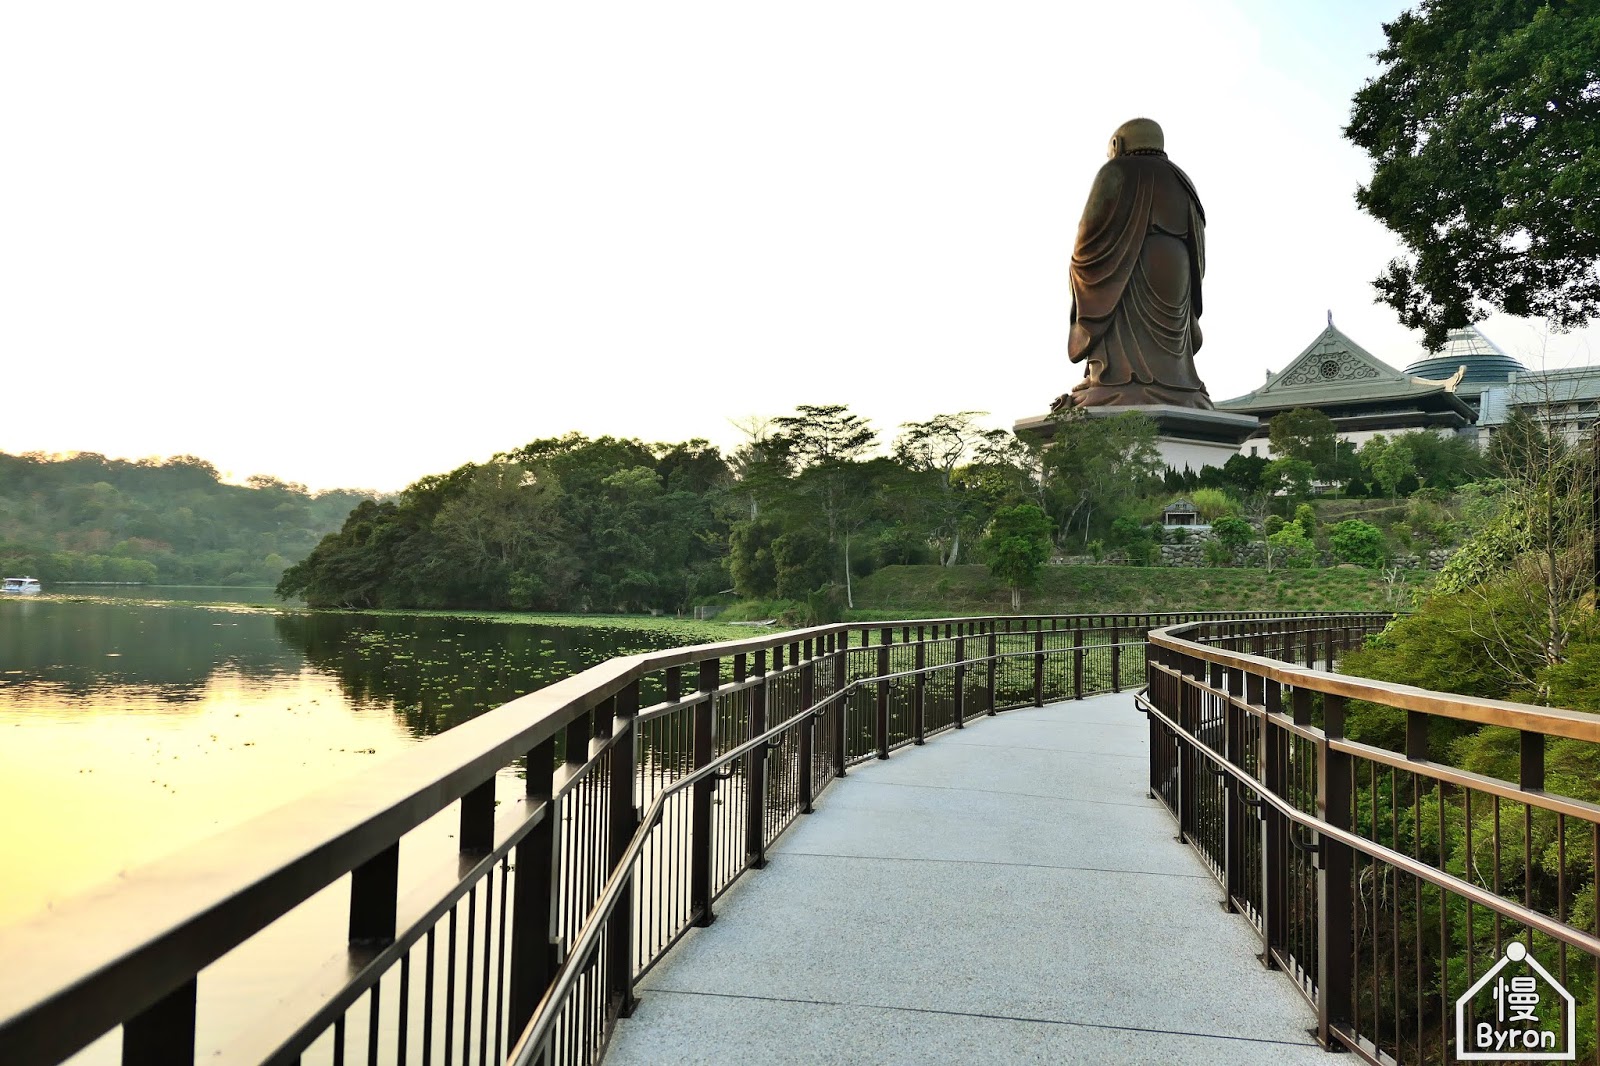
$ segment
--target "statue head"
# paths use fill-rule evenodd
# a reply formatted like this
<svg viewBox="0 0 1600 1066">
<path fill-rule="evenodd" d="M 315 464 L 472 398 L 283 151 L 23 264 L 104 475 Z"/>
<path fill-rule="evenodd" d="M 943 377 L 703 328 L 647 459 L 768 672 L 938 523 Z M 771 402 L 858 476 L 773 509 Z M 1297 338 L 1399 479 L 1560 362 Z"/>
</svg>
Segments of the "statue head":
<svg viewBox="0 0 1600 1066">
<path fill-rule="evenodd" d="M 1121 155 L 1137 152 L 1164 152 L 1164 137 L 1162 129 L 1155 121 L 1145 118 L 1137 118 L 1121 124 L 1111 137 L 1107 158 L 1115 158 Z"/>
</svg>

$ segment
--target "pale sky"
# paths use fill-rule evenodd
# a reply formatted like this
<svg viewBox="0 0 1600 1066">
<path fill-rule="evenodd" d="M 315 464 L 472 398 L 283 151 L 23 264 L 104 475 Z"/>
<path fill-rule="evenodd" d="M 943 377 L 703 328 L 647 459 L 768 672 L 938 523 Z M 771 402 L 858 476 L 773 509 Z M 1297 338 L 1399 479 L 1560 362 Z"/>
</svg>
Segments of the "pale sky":
<svg viewBox="0 0 1600 1066">
<path fill-rule="evenodd" d="M 1038 412 L 1082 377 L 1066 360 L 1069 256 L 1082 204 L 1113 128 L 1136 115 L 1160 121 L 1171 157 L 1192 176 L 1209 215 L 1202 374 L 1216 400 L 1250 391 L 1314 339 L 1330 308 L 1340 329 L 1399 368 L 1421 353 L 1369 285 L 1399 246 L 1352 202 L 1369 165 L 1339 132 L 1401 0 L 1289 0 L 952 3 L 872 0 L 403 4 L 67 3 L 13 4 L 0 36 L 0 351 L 4 351 L 0 452 L 92 450 L 123 457 L 196 453 L 235 478 L 263 472 L 311 485 L 397 489 L 420 476 L 567 430 L 675 441 L 701 435 L 730 448 L 741 438 L 729 421 L 788 412 L 798 403 L 846 403 L 891 437 L 898 423 L 962 409 L 989 410 L 998 426 Z M 1493 317 L 1483 332 L 1536 369 L 1600 360 L 1600 328 L 1546 338 L 1540 324 Z"/>
</svg>

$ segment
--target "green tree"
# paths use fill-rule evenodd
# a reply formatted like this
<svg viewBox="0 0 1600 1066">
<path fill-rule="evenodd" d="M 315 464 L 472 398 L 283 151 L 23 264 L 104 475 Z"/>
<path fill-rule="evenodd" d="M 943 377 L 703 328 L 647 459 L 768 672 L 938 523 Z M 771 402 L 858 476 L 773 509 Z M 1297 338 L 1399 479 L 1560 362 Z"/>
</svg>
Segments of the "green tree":
<svg viewBox="0 0 1600 1066">
<path fill-rule="evenodd" d="M 1224 548 L 1229 562 L 1235 561 L 1255 538 L 1255 531 L 1248 521 L 1236 516 L 1225 516 L 1212 522 L 1212 534 L 1215 542 Z"/>
<path fill-rule="evenodd" d="M 1291 502 L 1307 498 L 1311 494 L 1314 469 L 1310 462 L 1292 457 L 1282 457 L 1271 461 L 1266 467 L 1261 478 L 1262 487 L 1271 494 L 1284 496 Z"/>
<path fill-rule="evenodd" d="M 1044 481 L 1062 539 L 1079 529 L 1086 546 L 1093 530 L 1108 528 L 1112 520 L 1127 511 L 1139 498 L 1159 490 L 1162 464 L 1156 445 L 1157 427 L 1153 420 L 1144 414 L 1130 413 L 1094 418 L 1075 408 L 1057 420 L 1054 440 L 1043 452 Z"/>
<path fill-rule="evenodd" d="M 1380 568 L 1387 559 L 1382 531 L 1377 527 L 1359 519 L 1347 519 L 1335 525 L 1329 533 L 1329 543 L 1334 556 L 1344 561 L 1372 569 Z"/>
<path fill-rule="evenodd" d="M 1303 460 L 1311 464 L 1316 478 L 1326 481 L 1332 481 L 1338 458 L 1338 436 L 1333 419 L 1321 411 L 1310 408 L 1297 408 L 1276 414 L 1269 422 L 1269 439 L 1272 450 L 1278 457 Z"/>
<path fill-rule="evenodd" d="M 937 491 L 928 494 L 927 509 L 931 518 L 931 538 L 937 547 L 940 565 L 954 565 L 958 559 L 965 520 L 974 501 L 963 491 L 964 485 L 955 475 L 959 467 L 986 445 L 997 448 L 1008 435 L 1004 430 L 984 430 L 975 421 L 988 412 L 965 411 L 938 415 L 926 421 L 904 423 L 894 446 L 895 459 L 908 470 L 931 480 Z"/>
<path fill-rule="evenodd" d="M 1047 515 L 1031 503 L 998 510 L 991 521 L 984 543 L 984 550 L 991 573 L 1010 587 L 1013 609 L 1021 609 L 1021 591 L 1035 587 L 1052 551 L 1052 525 Z"/>
<path fill-rule="evenodd" d="M 1291 521 L 1284 524 L 1282 528 L 1266 537 L 1266 568 L 1270 571 L 1277 566 L 1287 566 L 1293 568 L 1311 568 L 1315 566 L 1314 544 L 1298 522 Z"/>
<path fill-rule="evenodd" d="M 1400 236 L 1410 256 L 1392 261 L 1374 286 L 1408 328 L 1420 328 L 1431 351 L 1441 347 L 1448 332 L 1497 310 L 1520 317 L 1540 317 L 1566 329 L 1582 325 L 1600 313 L 1600 91 L 1600 7 L 1571 0 L 1426 0 L 1383 27 L 1388 44 L 1376 54 L 1383 71 L 1356 93 L 1346 136 L 1374 159 L 1372 180 L 1356 192 L 1357 204 Z"/>
<path fill-rule="evenodd" d="M 1404 442 L 1390 439 L 1383 434 L 1377 434 L 1361 445 L 1358 454 L 1361 464 L 1373 481 L 1391 498 L 1397 497 L 1399 485 L 1408 478 L 1416 477 L 1416 464 L 1414 454 Z"/>
<path fill-rule="evenodd" d="M 773 543 L 782 533 L 781 527 L 771 520 L 758 518 L 736 524 L 729 533 L 729 568 L 737 595 L 749 598 L 768 598 L 777 594 L 777 565 L 773 553 Z"/>
</svg>

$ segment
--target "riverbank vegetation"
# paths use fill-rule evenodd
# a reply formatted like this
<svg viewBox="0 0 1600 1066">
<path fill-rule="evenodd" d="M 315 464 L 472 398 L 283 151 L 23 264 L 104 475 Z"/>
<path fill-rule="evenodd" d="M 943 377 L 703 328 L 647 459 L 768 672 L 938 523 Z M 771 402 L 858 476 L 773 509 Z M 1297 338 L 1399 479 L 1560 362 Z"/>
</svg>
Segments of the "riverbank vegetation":
<svg viewBox="0 0 1600 1066">
<path fill-rule="evenodd" d="M 87 452 L 65 457 L 0 454 L 0 569 L 9 575 L 34 575 L 48 584 L 67 581 L 245 585 L 272 585 L 292 561 L 302 558 L 368 494 L 344 489 L 311 494 L 303 486 L 260 475 L 243 485 L 224 484 L 212 464 L 192 456 L 126 461 Z"/>
<path fill-rule="evenodd" d="M 1048 443 L 983 426 L 981 412 L 956 412 L 902 425 L 892 439 L 841 405 L 802 405 L 789 415 L 745 422 L 746 441 L 727 456 L 703 439 L 671 444 L 578 435 L 547 438 L 415 483 L 391 500 L 365 502 L 282 578 L 278 591 L 319 606 L 688 614 L 693 607 L 750 602 L 753 616 L 781 601 L 783 621 L 797 624 L 841 619 L 862 605 L 860 584 L 888 566 L 950 570 L 910 602 L 870 603 L 870 609 L 986 610 L 1136 608 L 1146 602 L 1172 607 L 1394 606 L 1418 580 L 1400 569 L 1424 569 L 1458 544 L 1504 492 L 1505 464 L 1462 441 L 1422 433 L 1370 440 L 1357 449 L 1338 442 L 1328 417 L 1308 410 L 1285 413 L 1271 423 L 1275 459 L 1238 455 L 1218 469 L 1164 471 L 1152 421 L 1138 414 L 1062 417 Z M 1144 578 L 1134 584 L 1175 588 L 1170 594 L 1129 586 L 1097 566 L 1078 579 L 1067 564 L 1178 565 L 1226 574 L 1178 582 Z M 978 566 L 1002 582 L 1006 596 L 995 601 L 955 569 Z M 1366 575 L 1295 581 L 1257 576 L 1295 570 L 1323 574 L 1338 566 L 1359 567 Z M 1199 520 L 1194 530 L 1165 525 L 1162 511 L 1183 498 Z M 1075 582 L 1097 590 L 1082 596 L 1055 591 Z"/>
</svg>

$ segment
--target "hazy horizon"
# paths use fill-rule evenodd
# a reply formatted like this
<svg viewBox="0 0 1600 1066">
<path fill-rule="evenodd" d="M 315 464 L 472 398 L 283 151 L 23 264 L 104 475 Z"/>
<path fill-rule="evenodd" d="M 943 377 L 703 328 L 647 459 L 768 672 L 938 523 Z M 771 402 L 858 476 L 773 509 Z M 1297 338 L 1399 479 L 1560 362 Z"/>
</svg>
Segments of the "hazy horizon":
<svg viewBox="0 0 1600 1066">
<path fill-rule="evenodd" d="M 1068 260 L 1084 200 L 1113 128 L 1139 114 L 1162 122 L 1172 159 L 1191 175 L 1208 213 L 1205 342 L 1196 364 L 1215 401 L 1250 392 L 1333 321 L 1363 347 L 1400 369 L 1423 353 L 1370 287 L 1399 244 L 1352 201 L 1371 165 L 1339 132 L 1401 0 L 1325 5 L 1155 0 L 1081 10 L 1030 0 L 966 10 L 872 0 L 781 9 L 716 0 L 450 11 L 291 2 L 260 11 L 163 0 L 150 5 L 19 8 L 0 44 L 0 93 L 22 105 L 0 113 L 11 160 L 0 201 L 9 404 L 0 450 L 135 457 L 197 454 L 235 481 L 260 473 L 313 487 L 395 491 L 419 477 L 563 432 L 736 445 L 735 421 L 790 412 L 799 403 L 845 403 L 891 439 L 901 423 L 959 410 L 989 410 L 993 426 L 1037 414 L 1082 376 L 1066 359 Z M 1532 369 L 1592 363 L 1600 327 L 1545 337 L 1539 324 L 1494 315 L 1482 330 Z"/>
</svg>

